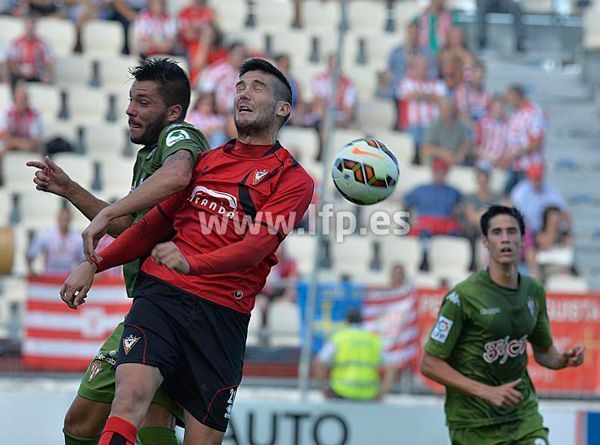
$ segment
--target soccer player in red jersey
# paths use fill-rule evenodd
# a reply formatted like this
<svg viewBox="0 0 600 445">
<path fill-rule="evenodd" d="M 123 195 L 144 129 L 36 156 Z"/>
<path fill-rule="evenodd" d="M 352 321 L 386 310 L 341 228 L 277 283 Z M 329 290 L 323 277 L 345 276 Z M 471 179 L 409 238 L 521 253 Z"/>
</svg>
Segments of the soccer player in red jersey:
<svg viewBox="0 0 600 445">
<path fill-rule="evenodd" d="M 234 116 L 239 138 L 199 156 L 189 187 L 163 201 L 100 253 L 78 267 L 61 288 L 61 297 L 73 309 L 84 302 L 95 273 L 151 253 L 142 266 L 143 278 L 135 294 L 133 306 L 126 320 L 118 356 L 116 376 L 116 394 L 99 445 L 117 443 L 134 444 L 136 431 L 157 388 L 163 383 L 171 397 L 185 409 L 186 430 L 184 443 L 218 444 L 222 442 L 241 377 L 248 323 L 256 294 L 262 289 L 270 269 L 276 262 L 275 251 L 284 238 L 302 218 L 311 200 L 314 186 L 309 175 L 276 140 L 277 133 L 287 120 L 291 110 L 291 88 L 285 76 L 271 64 L 261 59 L 250 59 L 241 66 L 236 90 Z"/>
</svg>

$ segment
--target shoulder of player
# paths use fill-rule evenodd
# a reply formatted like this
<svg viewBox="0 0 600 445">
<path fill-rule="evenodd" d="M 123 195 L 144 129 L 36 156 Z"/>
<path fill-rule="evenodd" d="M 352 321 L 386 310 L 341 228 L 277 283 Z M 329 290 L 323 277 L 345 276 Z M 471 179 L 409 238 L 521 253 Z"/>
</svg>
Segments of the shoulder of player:
<svg viewBox="0 0 600 445">
<path fill-rule="evenodd" d="M 529 275 L 525 274 L 521 274 L 522 285 L 524 289 L 531 289 L 536 295 L 541 296 L 545 295 L 545 291 L 544 286 L 540 279 L 536 277 Z"/>
<path fill-rule="evenodd" d="M 291 154 L 285 147 L 281 146 L 280 145 L 280 149 L 275 152 L 275 156 L 279 159 L 283 166 L 285 174 L 293 174 L 310 182 L 314 182 L 312 178 L 308 172 L 304 168 Z"/>
<path fill-rule="evenodd" d="M 445 299 L 451 301 L 456 300 L 460 302 L 460 304 L 467 304 L 478 297 L 478 293 L 481 292 L 482 286 L 482 271 L 471 274 L 468 278 L 457 284 L 446 296 Z"/>
<path fill-rule="evenodd" d="M 207 140 L 203 133 L 193 125 L 186 122 L 178 122 L 169 125 L 163 128 L 159 136 L 159 144 L 168 146 L 169 147 L 180 141 L 189 140 L 208 144 Z"/>
</svg>

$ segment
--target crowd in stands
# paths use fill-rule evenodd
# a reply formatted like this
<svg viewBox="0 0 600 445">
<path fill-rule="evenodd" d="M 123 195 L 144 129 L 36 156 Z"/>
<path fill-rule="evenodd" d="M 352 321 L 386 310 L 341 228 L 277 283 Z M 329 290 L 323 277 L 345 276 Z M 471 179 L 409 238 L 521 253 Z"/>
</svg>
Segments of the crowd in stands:
<svg viewBox="0 0 600 445">
<path fill-rule="evenodd" d="M 573 259 L 569 211 L 563 197 L 544 180 L 544 144 L 547 121 L 542 108 L 531 100 L 523 87 L 515 84 L 502 93 L 491 91 L 486 87 L 486 66 L 480 55 L 468 46 L 464 31 L 453 23 L 453 17 L 444 0 L 431 0 L 429 5 L 403 29 L 396 29 L 402 43 L 390 51 L 386 70 L 378 75 L 377 89 L 370 96 L 392 101 L 397 114 L 393 130 L 410 134 L 415 144 L 413 164 L 431 167 L 434 179 L 431 183 L 419 185 L 405 195 L 403 205 L 412 210 L 412 234 L 421 238 L 423 250 L 421 269 L 428 270 L 427 250 L 430 238 L 439 235 L 465 236 L 471 243 L 473 254 L 471 269 L 478 268 L 475 250 L 479 234 L 478 217 L 488 204 L 510 201 L 524 213 L 529 228 L 523 266 L 531 273 L 543 277 L 556 271 L 573 271 Z M 221 30 L 218 12 L 205 0 L 191 0 L 180 11 L 173 13 L 166 0 L 63 1 L 30 0 L 7 4 L 4 11 L 25 22 L 24 34 L 6 46 L 0 72 L 2 82 L 10 84 L 13 103 L 0 115 L 0 163 L 5 152 L 15 150 L 43 153 L 46 149 L 42 122 L 35 105 L 28 102 L 26 83 L 35 82 L 51 84 L 56 81 L 56 58 L 50 45 L 36 33 L 36 21 L 39 16 L 55 16 L 70 19 L 79 31 L 73 52 L 82 52 L 81 33 L 91 19 L 113 20 L 122 24 L 125 38 L 122 52 L 143 56 L 171 55 L 185 59 L 195 94 L 187 119 L 206 134 L 213 147 L 235 136 L 232 109 L 238 67 L 250 55 L 270 56 L 289 78 L 293 89 L 293 115 L 288 125 L 315 129 L 320 138 L 327 118 L 327 103 L 333 94 L 331 81 L 336 61 L 332 52 L 320 54 L 325 69 L 315 73 L 310 82 L 301 81 L 295 69 L 294 47 L 286 53 L 268 54 L 239 38 L 230 38 Z M 357 129 L 357 110 L 360 105 L 358 87 L 342 68 L 336 95 L 333 120 L 336 128 Z M 472 167 L 477 184 L 475 193 L 465 194 L 445 181 L 454 166 Z M 293 266 L 284 260 L 266 289 L 268 296 L 288 296 L 279 284 L 295 274 Z M 507 182 L 502 191 L 490 189 L 490 175 L 499 170 L 506 172 Z M 520 30 L 515 44 L 517 50 L 524 50 L 524 41 Z M 299 28 L 303 26 L 298 14 L 292 23 Z M 483 31 L 479 46 L 484 47 L 487 40 Z M 295 1 L 295 11 L 301 10 L 301 2 Z"/>
</svg>

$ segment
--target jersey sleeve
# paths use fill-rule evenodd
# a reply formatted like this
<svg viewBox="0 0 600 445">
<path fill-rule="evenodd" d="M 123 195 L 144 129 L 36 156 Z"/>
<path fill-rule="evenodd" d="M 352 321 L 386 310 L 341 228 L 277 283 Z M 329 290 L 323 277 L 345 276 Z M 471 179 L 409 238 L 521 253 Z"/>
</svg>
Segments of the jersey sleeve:
<svg viewBox="0 0 600 445">
<path fill-rule="evenodd" d="M 456 291 L 451 291 L 445 298 L 441 308 L 436 322 L 425 345 L 425 351 L 432 355 L 444 360 L 449 358 L 461 334 L 464 324 L 464 315 L 463 302 Z"/>
<path fill-rule="evenodd" d="M 197 161 L 199 154 L 209 149 L 210 147 L 206 137 L 199 131 L 186 126 L 176 126 L 166 133 L 160 161 L 161 165 L 163 164 L 166 159 L 173 154 L 181 150 L 185 150 L 190 152 L 193 158 L 194 163 Z"/>
<path fill-rule="evenodd" d="M 541 285 L 538 293 L 538 297 L 536 301 L 537 311 L 537 322 L 530 336 L 529 340 L 533 346 L 543 349 L 547 349 L 553 344 L 553 340 L 551 334 L 549 320 L 547 312 L 546 299 L 546 293 Z"/>
</svg>

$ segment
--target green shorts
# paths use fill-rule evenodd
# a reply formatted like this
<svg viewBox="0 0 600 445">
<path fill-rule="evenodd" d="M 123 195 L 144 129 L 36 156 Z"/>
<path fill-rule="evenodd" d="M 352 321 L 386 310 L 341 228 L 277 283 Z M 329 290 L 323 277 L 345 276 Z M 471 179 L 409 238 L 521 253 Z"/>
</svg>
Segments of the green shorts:
<svg viewBox="0 0 600 445">
<path fill-rule="evenodd" d="M 112 403 L 115 395 L 115 370 L 114 366 L 117 359 L 118 350 L 122 335 L 124 326 L 123 322 L 120 322 L 109 337 L 102 346 L 96 356 L 88 367 L 83 377 L 78 390 L 78 395 L 82 397 L 96 402 L 107 403 Z M 165 408 L 175 416 L 179 424 L 183 424 L 184 420 L 183 409 L 169 397 L 163 387 L 160 387 L 154 397 L 152 403 L 156 404 Z"/>
<path fill-rule="evenodd" d="M 549 445 L 548 429 L 543 426 L 543 418 L 538 414 L 535 416 L 530 416 L 522 420 L 489 426 L 469 428 L 450 428 L 450 436 L 452 445 Z"/>
</svg>

